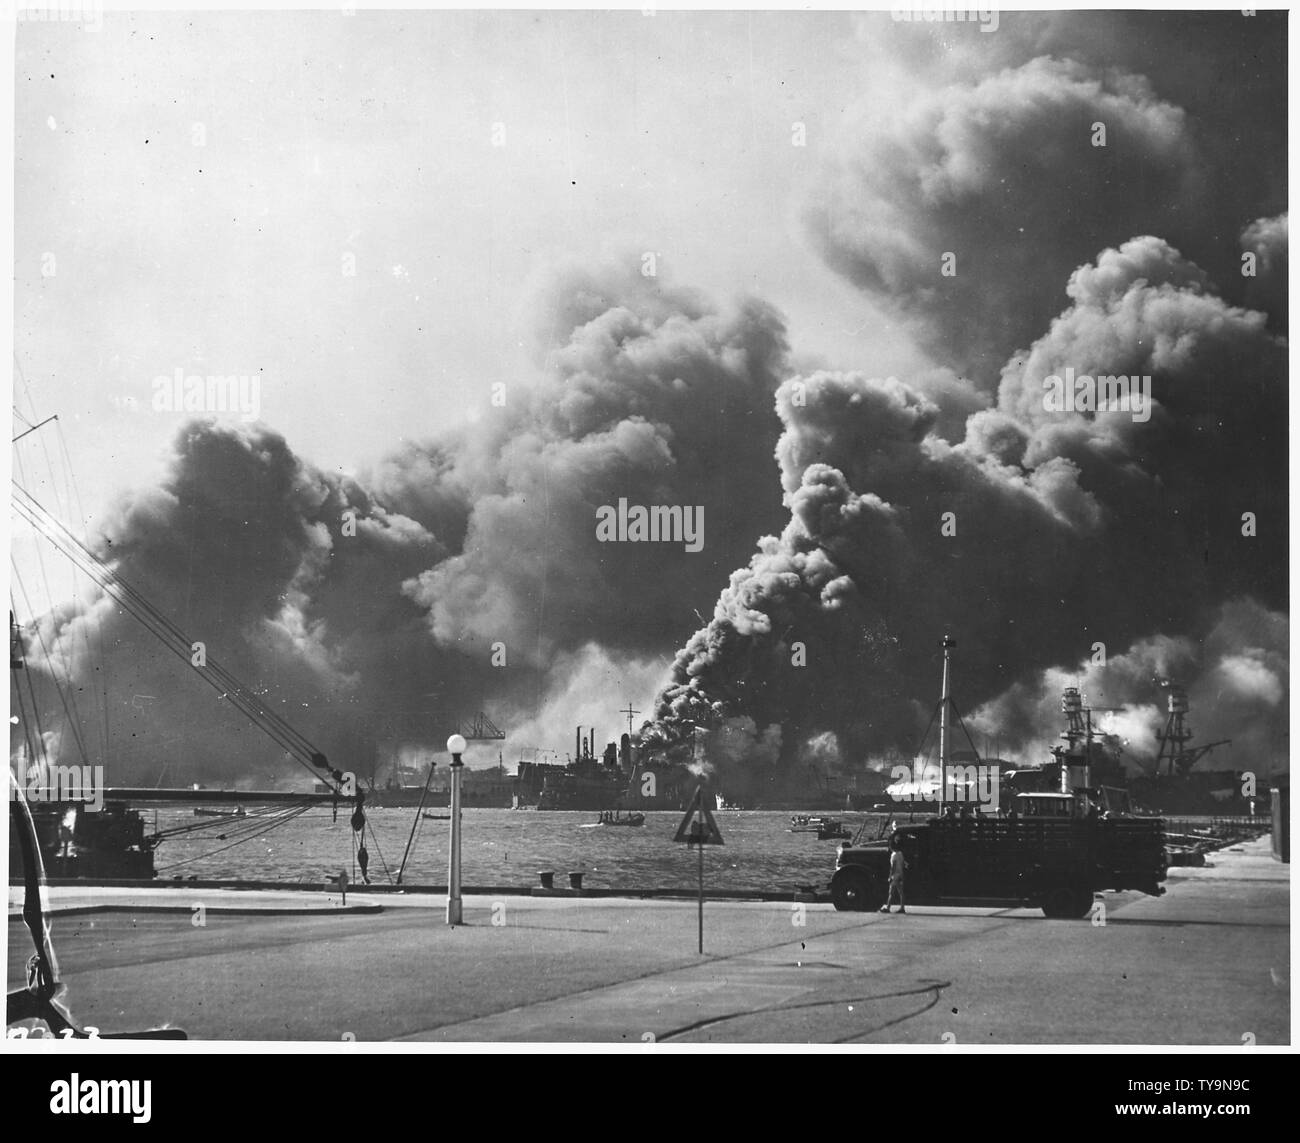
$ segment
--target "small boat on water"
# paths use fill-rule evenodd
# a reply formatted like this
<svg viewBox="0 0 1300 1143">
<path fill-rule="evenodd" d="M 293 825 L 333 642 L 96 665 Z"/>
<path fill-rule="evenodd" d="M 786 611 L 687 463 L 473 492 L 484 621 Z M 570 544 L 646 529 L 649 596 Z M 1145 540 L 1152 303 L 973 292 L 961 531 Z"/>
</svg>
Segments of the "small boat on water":
<svg viewBox="0 0 1300 1143">
<path fill-rule="evenodd" d="M 625 826 L 636 827 L 643 826 L 645 821 L 645 814 L 638 812 L 634 812 L 624 815 L 621 810 L 609 811 L 601 811 L 595 825 L 612 826 Z"/>
<path fill-rule="evenodd" d="M 831 840 L 851 837 L 852 833 L 839 819 L 820 816 L 792 815 L 789 833 L 815 833 L 819 840 Z"/>
<path fill-rule="evenodd" d="M 246 810 L 241 806 L 233 810 L 223 810 L 200 807 L 193 810 L 194 816 L 203 817 L 232 818 L 243 818 L 247 816 Z"/>
<path fill-rule="evenodd" d="M 799 815 L 791 815 L 789 833 L 815 833 L 819 831 L 825 819 L 819 816 Z"/>
<path fill-rule="evenodd" d="M 451 814 L 436 814 L 425 810 L 422 815 L 425 820 L 450 820 Z"/>
</svg>

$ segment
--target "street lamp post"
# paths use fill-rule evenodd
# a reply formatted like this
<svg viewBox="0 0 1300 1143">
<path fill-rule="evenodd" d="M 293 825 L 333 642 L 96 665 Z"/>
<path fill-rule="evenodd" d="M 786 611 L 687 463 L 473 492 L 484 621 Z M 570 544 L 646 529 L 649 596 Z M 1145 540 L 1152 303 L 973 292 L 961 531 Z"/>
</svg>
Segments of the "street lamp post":
<svg viewBox="0 0 1300 1143">
<path fill-rule="evenodd" d="M 461 782 L 463 766 L 462 755 L 467 747 L 465 737 L 455 733 L 447 740 L 447 748 L 452 757 L 451 768 L 451 831 L 446 922 L 450 927 L 462 923 L 461 872 Z"/>
</svg>

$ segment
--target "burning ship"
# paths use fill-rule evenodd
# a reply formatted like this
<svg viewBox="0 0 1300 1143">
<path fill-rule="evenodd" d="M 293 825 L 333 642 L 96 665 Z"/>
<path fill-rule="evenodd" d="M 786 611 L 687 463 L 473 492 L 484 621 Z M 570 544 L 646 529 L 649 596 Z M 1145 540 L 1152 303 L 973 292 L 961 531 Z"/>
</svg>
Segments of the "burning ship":
<svg viewBox="0 0 1300 1143">
<path fill-rule="evenodd" d="M 499 755 L 497 767 L 465 773 L 462 800 L 466 808 L 502 808 L 589 811 L 616 810 L 641 811 L 685 809 L 700 779 L 686 764 L 657 759 L 634 743 L 630 730 L 600 749 L 595 726 L 576 726 L 573 754 L 560 764 L 519 758 L 516 774 L 508 774 Z M 365 780 L 368 806 L 447 808 L 450 795 L 445 771 L 440 772 L 421 741 L 438 737 L 413 715 L 383 711 L 377 719 L 375 766 Z M 506 735 L 481 712 L 473 719 L 454 723 L 451 729 L 470 740 L 501 740 Z"/>
<path fill-rule="evenodd" d="M 565 765 L 519 761 L 514 802 L 516 808 L 534 807 L 539 810 L 576 810 L 580 811 L 623 810 L 639 812 L 686 809 L 701 777 L 684 763 L 653 758 L 632 742 L 631 733 L 623 733 L 617 742 L 609 741 L 597 757 L 595 727 L 577 726 L 575 733 L 575 754 Z"/>
</svg>

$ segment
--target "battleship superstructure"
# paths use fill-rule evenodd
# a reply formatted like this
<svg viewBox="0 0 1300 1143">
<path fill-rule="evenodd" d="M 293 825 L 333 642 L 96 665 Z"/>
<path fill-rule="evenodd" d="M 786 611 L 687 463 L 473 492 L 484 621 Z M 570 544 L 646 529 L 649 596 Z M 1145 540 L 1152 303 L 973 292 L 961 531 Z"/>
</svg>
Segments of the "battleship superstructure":
<svg viewBox="0 0 1300 1143">
<path fill-rule="evenodd" d="M 1154 762 L 1144 763 L 1130 758 L 1128 767 L 1119 740 L 1093 724 L 1093 712 L 1127 709 L 1091 707 L 1078 687 L 1064 688 L 1061 707 L 1067 724 L 1061 738 L 1065 741 L 1051 750 L 1053 761 L 1044 765 L 1014 770 L 1003 777 L 1013 791 L 1066 791 L 1085 787 L 1127 796 L 1134 807 L 1164 813 L 1238 815 L 1252 814 L 1252 803 L 1264 800 L 1264 792 L 1251 799 L 1243 773 L 1235 769 L 1196 770 L 1195 765 L 1215 748 L 1231 744 L 1229 739 L 1191 746 L 1193 734 L 1187 719 L 1191 707 L 1186 689 L 1176 683 L 1161 683 L 1168 690 L 1166 722 L 1155 734 L 1160 746 Z"/>
</svg>

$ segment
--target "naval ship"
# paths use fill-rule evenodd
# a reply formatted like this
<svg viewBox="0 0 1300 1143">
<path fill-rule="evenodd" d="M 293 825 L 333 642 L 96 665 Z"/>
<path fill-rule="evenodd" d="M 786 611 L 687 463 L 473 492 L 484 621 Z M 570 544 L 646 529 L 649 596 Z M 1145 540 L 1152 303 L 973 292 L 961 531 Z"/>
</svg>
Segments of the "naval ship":
<svg viewBox="0 0 1300 1143">
<path fill-rule="evenodd" d="M 1063 689 L 1061 712 L 1067 717 L 1061 744 L 1051 748 L 1052 763 L 1009 771 L 1002 778 L 1012 792 L 1051 792 L 1088 787 L 1102 791 L 1107 800 L 1149 812 L 1178 815 L 1248 816 L 1260 812 L 1268 797 L 1266 781 L 1260 780 L 1260 792 L 1254 799 L 1245 795 L 1244 773 L 1232 768 L 1196 770 L 1196 765 L 1213 750 L 1231 744 L 1231 740 L 1220 740 L 1192 746 L 1193 733 L 1187 719 L 1191 707 L 1185 687 L 1166 681 L 1160 685 L 1168 691 L 1165 725 L 1155 734 L 1160 746 L 1154 762 L 1126 761 L 1119 739 L 1093 726 L 1093 711 L 1125 708 L 1090 708 L 1077 686 Z"/>
<path fill-rule="evenodd" d="M 660 810 L 685 811 L 702 779 L 688 765 L 642 755 L 627 732 L 607 744 L 597 756 L 595 727 L 576 727 L 574 753 L 564 765 L 519 760 L 514 805 L 518 809 L 595 811 L 614 810 L 645 812 Z"/>
</svg>

